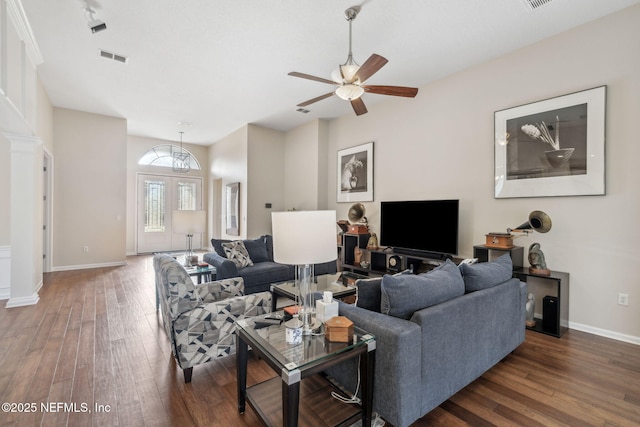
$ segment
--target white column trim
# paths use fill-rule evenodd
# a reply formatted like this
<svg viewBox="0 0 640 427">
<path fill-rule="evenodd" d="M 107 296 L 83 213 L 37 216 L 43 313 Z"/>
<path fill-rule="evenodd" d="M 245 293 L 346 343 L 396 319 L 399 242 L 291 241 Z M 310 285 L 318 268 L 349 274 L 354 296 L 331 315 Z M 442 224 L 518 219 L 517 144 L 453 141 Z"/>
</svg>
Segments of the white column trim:
<svg viewBox="0 0 640 427">
<path fill-rule="evenodd" d="M 1 246 L 0 249 L 0 300 L 9 299 L 10 295 L 11 264 L 11 246 Z"/>
</svg>

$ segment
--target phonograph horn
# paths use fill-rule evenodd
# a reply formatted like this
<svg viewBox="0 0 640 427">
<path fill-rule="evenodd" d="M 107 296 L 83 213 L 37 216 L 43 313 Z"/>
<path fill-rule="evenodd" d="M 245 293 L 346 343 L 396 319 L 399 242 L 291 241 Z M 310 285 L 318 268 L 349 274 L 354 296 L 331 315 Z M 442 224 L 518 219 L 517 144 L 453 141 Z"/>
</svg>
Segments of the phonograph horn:
<svg viewBox="0 0 640 427">
<path fill-rule="evenodd" d="M 348 214 L 348 218 L 351 223 L 356 223 L 361 221 L 361 220 L 366 217 L 364 216 L 366 211 L 365 206 L 361 203 L 354 203 L 349 209 Z M 364 222 L 366 223 L 366 218 Z"/>
<path fill-rule="evenodd" d="M 521 225 L 514 229 L 510 228 L 506 230 L 510 233 L 513 231 L 518 232 L 525 232 L 536 231 L 540 233 L 545 233 L 549 231 L 552 226 L 552 222 L 549 216 L 545 212 L 536 210 L 537 211 L 532 211 L 529 215 L 529 220 Z"/>
</svg>

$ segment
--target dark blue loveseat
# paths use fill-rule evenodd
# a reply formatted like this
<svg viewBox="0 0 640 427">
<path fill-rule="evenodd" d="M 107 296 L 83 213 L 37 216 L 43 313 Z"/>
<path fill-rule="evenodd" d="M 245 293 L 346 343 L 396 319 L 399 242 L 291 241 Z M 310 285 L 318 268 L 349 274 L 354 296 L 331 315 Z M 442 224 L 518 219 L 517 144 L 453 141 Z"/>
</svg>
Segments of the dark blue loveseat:
<svg viewBox="0 0 640 427">
<path fill-rule="evenodd" d="M 227 259 L 222 244 L 232 240 L 210 239 L 215 252 L 208 253 L 203 256 L 203 260 L 216 268 L 216 280 L 220 280 L 235 277 L 240 277 L 244 278 L 245 295 L 270 290 L 270 284 L 287 281 L 294 280 L 295 276 L 294 266 L 276 263 L 273 257 L 273 240 L 271 235 L 264 235 L 258 238 L 242 240 L 254 265 L 238 268 L 235 263 Z M 336 273 L 337 269 L 336 261 L 315 265 L 315 275 Z"/>
</svg>

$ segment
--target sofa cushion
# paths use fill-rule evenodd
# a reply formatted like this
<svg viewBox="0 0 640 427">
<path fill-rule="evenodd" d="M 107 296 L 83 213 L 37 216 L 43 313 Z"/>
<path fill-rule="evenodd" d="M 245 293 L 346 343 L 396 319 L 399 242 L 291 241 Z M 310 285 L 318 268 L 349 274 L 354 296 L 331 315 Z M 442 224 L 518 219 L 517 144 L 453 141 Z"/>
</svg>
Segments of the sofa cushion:
<svg viewBox="0 0 640 427">
<path fill-rule="evenodd" d="M 459 269 L 450 259 L 430 272 L 416 275 L 400 275 L 396 276 L 386 275 L 382 278 L 381 289 L 381 312 L 398 318 L 410 319 L 414 312 L 449 300 L 464 294 L 465 286 Z"/>
<path fill-rule="evenodd" d="M 241 268 L 253 265 L 253 263 L 245 247 L 243 242 L 238 240 L 226 243 L 222 243 L 222 246 L 228 259 L 234 262 L 238 268 Z"/>
<path fill-rule="evenodd" d="M 511 258 L 509 254 L 504 254 L 493 261 L 473 264 L 461 264 L 459 268 L 463 276 L 466 292 L 471 292 L 492 287 L 505 281 L 511 278 L 513 274 L 513 267 Z"/>
<path fill-rule="evenodd" d="M 239 272 L 244 280 L 246 294 L 253 293 L 256 286 L 265 285 L 257 288 L 261 290 L 268 290 L 271 284 L 281 282 L 292 280 L 292 277 L 290 273 L 290 266 L 268 261 L 266 262 L 258 263 L 244 268 Z"/>
<path fill-rule="evenodd" d="M 261 237 L 265 240 L 264 241 L 267 249 L 267 251 L 269 261 L 273 262 L 274 261 L 273 248 L 273 239 L 272 235 L 265 235 Z"/>
<path fill-rule="evenodd" d="M 372 311 L 380 312 L 381 308 L 381 289 L 382 277 L 374 277 L 376 278 L 359 279 L 355 281 L 356 291 L 356 306 Z M 412 274 L 411 270 L 406 270 L 393 275 L 396 276 L 403 274 Z"/>
<path fill-rule="evenodd" d="M 257 263 L 269 261 L 269 258 L 265 241 L 263 236 L 255 239 L 249 240 L 244 240 L 243 242 L 251 260 L 254 264 Z"/>
<path fill-rule="evenodd" d="M 225 258 L 226 258 L 226 254 L 223 247 L 222 246 L 223 243 L 228 243 L 232 241 L 230 240 L 214 239 L 211 239 L 212 246 L 217 254 Z"/>
</svg>

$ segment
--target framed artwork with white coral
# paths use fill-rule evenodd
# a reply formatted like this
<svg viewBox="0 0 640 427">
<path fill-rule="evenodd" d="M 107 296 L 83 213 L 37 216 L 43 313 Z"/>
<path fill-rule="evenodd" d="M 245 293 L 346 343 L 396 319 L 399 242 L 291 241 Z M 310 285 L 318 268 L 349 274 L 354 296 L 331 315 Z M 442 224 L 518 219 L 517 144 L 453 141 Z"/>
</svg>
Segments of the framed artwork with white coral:
<svg viewBox="0 0 640 427">
<path fill-rule="evenodd" d="M 373 168 L 374 164 L 373 155 L 373 141 L 362 145 L 340 150 L 339 149 L 337 159 L 337 202 L 373 201 Z"/>
<path fill-rule="evenodd" d="M 495 189 L 494 198 L 500 198 L 591 195 L 605 195 L 605 119 L 606 85 L 587 90 L 494 112 L 495 128 Z"/>
</svg>

